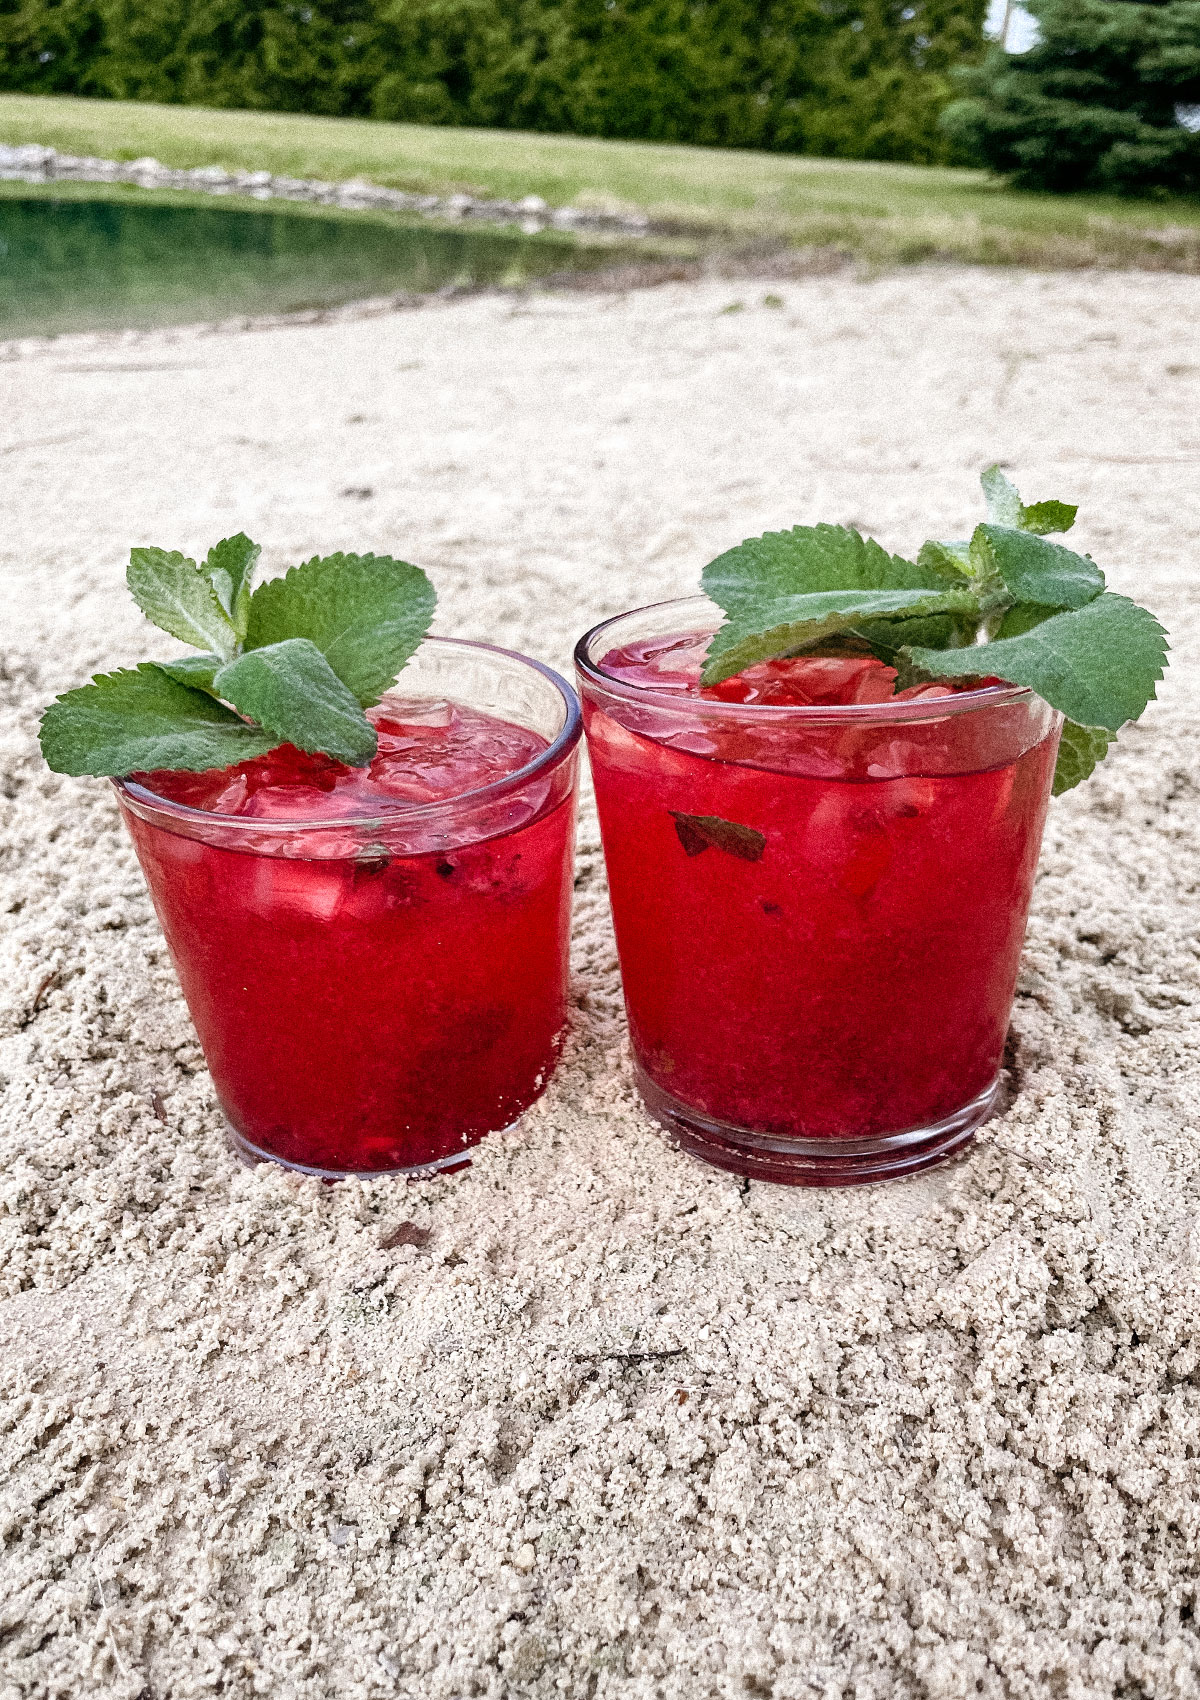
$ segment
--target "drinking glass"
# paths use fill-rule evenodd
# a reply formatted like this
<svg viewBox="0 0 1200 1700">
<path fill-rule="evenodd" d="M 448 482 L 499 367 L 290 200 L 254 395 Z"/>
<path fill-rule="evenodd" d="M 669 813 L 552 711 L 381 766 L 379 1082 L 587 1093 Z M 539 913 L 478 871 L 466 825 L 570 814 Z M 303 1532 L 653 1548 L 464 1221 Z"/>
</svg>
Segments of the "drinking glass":
<svg viewBox="0 0 1200 1700">
<path fill-rule="evenodd" d="M 511 1123 L 540 1095 L 559 1055 L 566 1025 L 568 945 L 580 714 L 576 696 L 562 678 L 536 661 L 482 643 L 427 638 L 400 678 L 397 711 L 418 719 L 451 702 L 537 733 L 545 746 L 517 772 L 430 802 L 399 801 L 341 818 L 260 818 L 193 808 L 156 792 L 154 775 L 114 782 L 234 1143 L 249 1160 L 271 1159 L 316 1175 L 433 1170 L 461 1164 L 468 1146 Z"/>
<path fill-rule="evenodd" d="M 722 617 L 702 596 L 640 609 L 603 622 L 580 639 L 576 659 L 638 1087 L 649 1110 L 689 1152 L 741 1174 L 797 1184 L 844 1184 L 903 1175 L 941 1160 L 966 1143 L 994 1106 L 1062 719 L 1030 690 L 1000 685 L 904 700 L 785 706 L 730 701 L 622 677 L 617 657 L 690 638 L 697 658 Z"/>
</svg>

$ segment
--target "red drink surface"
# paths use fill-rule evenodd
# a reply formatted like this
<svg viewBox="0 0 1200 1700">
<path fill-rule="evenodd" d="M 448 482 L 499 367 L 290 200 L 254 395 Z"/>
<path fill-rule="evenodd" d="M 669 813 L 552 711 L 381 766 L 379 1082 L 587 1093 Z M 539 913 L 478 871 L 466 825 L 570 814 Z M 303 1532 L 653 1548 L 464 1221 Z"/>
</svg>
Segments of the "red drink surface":
<svg viewBox="0 0 1200 1700">
<path fill-rule="evenodd" d="M 709 635 L 690 633 L 627 645 L 602 657 L 600 673 L 668 696 L 657 702 L 617 695 L 585 678 L 582 695 L 634 1053 L 648 1080 L 684 1106 L 741 1129 L 806 1139 L 867 1139 L 932 1126 L 989 1088 L 1001 1063 L 1058 741 L 1058 719 L 1035 697 L 1008 698 L 969 712 L 942 712 L 956 692 L 946 684 L 893 695 L 894 671 L 874 659 L 791 659 L 760 664 L 712 691 L 699 688 L 699 666 Z M 675 817 L 714 817 L 750 830 L 724 849 Z M 773 714 L 788 706 L 829 707 L 877 704 L 860 716 Z M 704 704 L 752 704 L 740 714 L 705 713 Z M 885 713 L 898 700 L 928 714 Z"/>
<path fill-rule="evenodd" d="M 469 707 L 392 698 L 369 713 L 379 732 L 379 752 L 369 768 L 357 769 L 286 746 L 227 771 L 137 776 L 156 796 L 210 812 L 196 824 L 147 822 L 126 803 L 125 813 L 222 1106 L 232 1126 L 249 1144 L 289 1162 L 332 1171 L 407 1168 L 442 1160 L 512 1121 L 538 1096 L 554 1065 L 564 1033 L 574 799 L 573 768 L 544 770 L 475 814 L 466 835 L 451 800 L 516 772 L 548 747 L 541 735 Z M 411 817 L 413 804 L 438 804 L 424 817 Z M 261 832 L 234 822 L 262 822 Z"/>
</svg>

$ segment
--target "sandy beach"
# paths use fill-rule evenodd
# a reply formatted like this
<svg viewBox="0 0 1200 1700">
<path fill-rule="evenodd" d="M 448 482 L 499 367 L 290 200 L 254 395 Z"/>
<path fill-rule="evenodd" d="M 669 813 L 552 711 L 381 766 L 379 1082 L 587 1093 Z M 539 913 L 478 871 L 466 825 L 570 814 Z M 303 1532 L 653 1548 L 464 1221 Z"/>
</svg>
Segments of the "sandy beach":
<svg viewBox="0 0 1200 1700">
<path fill-rule="evenodd" d="M 1 1700 L 572 1696 L 572 1700 L 1188 1699 L 1200 1694 L 1200 951 L 1199 708 L 1200 282 L 1164 275 L 946 269 L 695 283 L 639 291 L 480 296 L 409 311 L 266 329 L 177 331 L 0 346 L 0 1086 Z M 742 1184 L 672 1152 L 634 1097 L 594 814 L 585 807 L 579 840 L 572 1031 L 565 1060 L 541 1103 L 455 1178 L 326 1186 L 230 1156 L 210 1082 L 108 786 L 48 774 L 34 740 L 39 706 L 92 671 L 177 650 L 142 622 L 122 582 L 131 543 L 199 550 L 242 527 L 263 544 L 267 571 L 333 549 L 375 549 L 420 561 L 441 592 L 436 631 L 490 638 L 566 668 L 576 636 L 603 614 L 691 590 L 704 561 L 747 535 L 795 522 L 852 521 L 897 551 L 968 532 L 979 516 L 978 471 L 998 458 L 1027 496 L 1080 502 L 1076 540 L 1171 629 L 1174 666 L 1157 702 L 1090 783 L 1052 806 L 1013 1022 L 1008 1106 L 963 1161 L 911 1181 L 825 1194 Z M 404 1222 L 430 1235 L 384 1249 Z"/>
</svg>

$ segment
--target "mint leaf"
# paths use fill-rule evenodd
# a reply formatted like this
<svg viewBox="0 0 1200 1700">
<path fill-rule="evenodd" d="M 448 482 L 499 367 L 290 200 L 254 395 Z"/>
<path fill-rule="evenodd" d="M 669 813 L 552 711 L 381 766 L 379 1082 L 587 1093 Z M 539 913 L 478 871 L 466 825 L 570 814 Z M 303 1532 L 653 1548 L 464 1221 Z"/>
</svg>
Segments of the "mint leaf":
<svg viewBox="0 0 1200 1700">
<path fill-rule="evenodd" d="M 954 651 L 914 646 L 901 654 L 909 665 L 901 671 L 901 680 L 992 676 L 1031 688 L 1077 725 L 1115 732 L 1125 723 L 1138 717 L 1152 698 L 1165 666 L 1166 634 L 1154 616 L 1125 597 L 1106 592 L 1079 608 L 1051 615 L 1022 634 Z"/>
<path fill-rule="evenodd" d="M 885 622 L 939 614 L 962 614 L 973 624 L 979 606 L 971 590 L 921 590 L 917 589 L 867 590 L 835 589 L 744 606 L 714 637 L 707 652 L 701 675 L 702 685 L 712 685 L 735 675 L 759 661 L 789 655 L 842 634 L 855 633 L 869 620 L 873 632 Z"/>
<path fill-rule="evenodd" d="M 240 639 L 245 637 L 253 573 L 261 553 L 261 548 L 241 532 L 218 543 L 209 550 L 203 569 L 212 584 L 223 609 L 230 618 Z"/>
<path fill-rule="evenodd" d="M 1028 532 L 994 524 L 978 526 L 971 548 L 990 565 L 1015 601 L 1039 604 L 1060 609 L 1076 609 L 1095 599 L 1105 588 L 1104 574 L 1091 559 Z"/>
<path fill-rule="evenodd" d="M 195 563 L 177 551 L 169 552 L 153 546 L 132 549 L 127 574 L 128 585 L 141 610 L 152 622 L 181 641 L 203 650 L 213 650 L 225 658 L 234 654 L 238 636 L 210 580 Z"/>
<path fill-rule="evenodd" d="M 767 838 L 758 830 L 711 815 L 694 815 L 668 810 L 674 820 L 676 833 L 685 852 L 690 857 L 695 857 L 710 848 L 715 848 L 747 861 L 756 862 L 762 858 Z"/>
<path fill-rule="evenodd" d="M 436 596 L 422 569 L 387 556 L 336 554 L 312 559 L 279 578 L 262 583 L 251 596 L 245 642 L 250 651 L 295 638 L 307 638 L 323 653 L 332 669 L 364 707 L 377 703 L 417 648 L 431 624 Z"/>
<path fill-rule="evenodd" d="M 750 616 L 763 604 L 794 596 L 828 591 L 930 589 L 962 584 L 962 573 L 941 563 L 918 565 L 892 555 L 851 528 L 822 524 L 811 527 L 798 526 L 788 531 L 769 533 L 746 541 L 711 561 L 702 572 L 703 590 L 731 617 Z"/>
<path fill-rule="evenodd" d="M 1065 532 L 1073 525 L 1078 510 L 1076 505 L 1051 500 L 1025 506 L 1015 487 L 997 465 L 992 465 L 980 476 L 990 524 L 1041 535 L 1052 532 Z"/>
<path fill-rule="evenodd" d="M 144 663 L 137 667 L 95 676 L 91 684 L 63 694 L 43 712 L 39 739 L 46 762 L 55 771 L 71 775 L 118 776 L 164 769 L 195 771 L 224 768 L 268 752 L 280 740 L 246 722 L 206 694 L 178 683 L 156 664 Z"/>
<path fill-rule="evenodd" d="M 1105 755 L 1113 739 L 1110 733 L 1100 728 L 1082 726 L 1068 719 L 1064 722 L 1053 781 L 1053 794 L 1057 796 L 1079 784 L 1088 777 Z"/>
<path fill-rule="evenodd" d="M 292 638 L 248 651 L 223 667 L 212 682 L 215 692 L 274 735 L 273 742 L 286 741 L 305 751 L 324 753 L 355 766 L 367 765 L 377 751 L 376 733 L 350 689 L 339 678 L 317 646 L 307 638 Z"/>
<path fill-rule="evenodd" d="M 210 653 L 178 657 L 168 662 L 156 663 L 160 670 L 180 684 L 211 692 L 215 676 L 224 664 L 222 657 Z"/>
<path fill-rule="evenodd" d="M 986 503 L 989 522 L 1001 526 L 1020 528 L 1023 507 L 1019 493 L 997 464 L 993 464 L 984 470 L 980 480 Z"/>
<path fill-rule="evenodd" d="M 1074 523 L 1078 510 L 1077 505 L 1053 500 L 1047 500 L 1022 508 L 1022 530 L 1041 535 L 1069 530 Z"/>
</svg>

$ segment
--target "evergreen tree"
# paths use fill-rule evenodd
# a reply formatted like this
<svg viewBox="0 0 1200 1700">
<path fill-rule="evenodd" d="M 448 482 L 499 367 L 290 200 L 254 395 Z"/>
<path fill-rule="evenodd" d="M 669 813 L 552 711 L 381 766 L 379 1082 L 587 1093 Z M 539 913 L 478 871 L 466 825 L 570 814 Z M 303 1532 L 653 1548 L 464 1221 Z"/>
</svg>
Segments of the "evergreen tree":
<svg viewBox="0 0 1200 1700">
<path fill-rule="evenodd" d="M 1200 0 L 1024 0 L 1040 27 L 1037 44 L 1018 56 L 993 47 L 981 65 L 957 73 L 965 94 L 942 114 L 943 130 L 966 155 L 1026 187 L 1055 191 L 1094 190 L 1131 194 L 1200 190 L 1200 136 L 1180 122 L 1177 110 L 1200 103 Z"/>
</svg>

